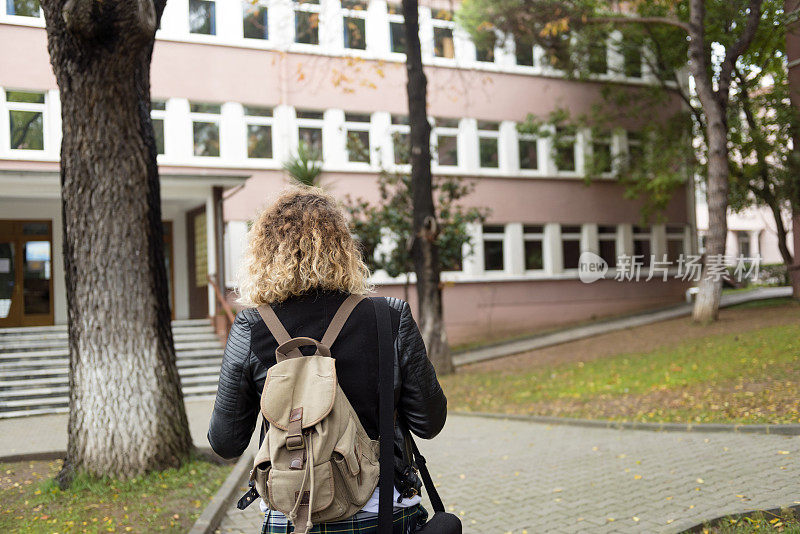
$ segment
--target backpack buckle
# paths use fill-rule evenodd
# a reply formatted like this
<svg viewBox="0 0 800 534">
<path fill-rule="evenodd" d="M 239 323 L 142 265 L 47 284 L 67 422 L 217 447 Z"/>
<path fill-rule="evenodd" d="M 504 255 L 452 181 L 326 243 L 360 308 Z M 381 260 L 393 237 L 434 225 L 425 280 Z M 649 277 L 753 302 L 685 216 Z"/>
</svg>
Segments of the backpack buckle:
<svg viewBox="0 0 800 534">
<path fill-rule="evenodd" d="M 287 436 L 286 443 L 286 449 L 290 451 L 299 450 L 305 448 L 305 441 L 303 435 L 299 434 L 300 435 L 293 435 Z"/>
</svg>

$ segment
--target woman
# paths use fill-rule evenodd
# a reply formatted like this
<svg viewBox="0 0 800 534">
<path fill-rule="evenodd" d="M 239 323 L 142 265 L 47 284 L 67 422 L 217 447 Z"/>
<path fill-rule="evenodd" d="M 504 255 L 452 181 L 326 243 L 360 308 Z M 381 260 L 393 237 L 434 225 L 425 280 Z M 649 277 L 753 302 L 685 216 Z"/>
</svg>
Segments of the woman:
<svg viewBox="0 0 800 534">
<path fill-rule="evenodd" d="M 247 307 L 238 313 L 229 335 L 222 363 L 219 386 L 208 434 L 212 449 L 225 459 L 240 456 L 247 448 L 259 417 L 259 402 L 268 368 L 275 363 L 275 350 L 278 344 L 262 320 L 256 307 L 270 304 L 291 337 L 304 336 L 319 340 L 342 302 L 350 294 L 365 294 L 370 291 L 369 272 L 351 235 L 344 215 L 330 195 L 317 188 L 292 188 L 281 194 L 274 204 L 259 214 L 250 230 L 240 278 L 238 302 Z M 410 431 L 421 438 L 432 439 L 442 428 L 446 418 L 446 399 L 439 384 L 408 304 L 400 299 L 388 298 L 391 308 L 395 358 L 395 458 L 394 533 L 411 533 L 427 519 L 427 512 L 420 504 L 420 482 L 411 468 L 411 451 L 407 439 Z M 335 360 L 339 384 L 371 439 L 378 440 L 378 345 L 373 307 L 364 299 L 355 308 L 330 348 Z M 378 489 L 360 512 L 347 520 L 317 525 L 309 532 L 357 532 L 361 534 L 377 533 Z M 267 511 L 262 533 L 291 533 L 291 526 L 280 512 L 268 510 L 261 500 L 262 511 Z"/>
</svg>

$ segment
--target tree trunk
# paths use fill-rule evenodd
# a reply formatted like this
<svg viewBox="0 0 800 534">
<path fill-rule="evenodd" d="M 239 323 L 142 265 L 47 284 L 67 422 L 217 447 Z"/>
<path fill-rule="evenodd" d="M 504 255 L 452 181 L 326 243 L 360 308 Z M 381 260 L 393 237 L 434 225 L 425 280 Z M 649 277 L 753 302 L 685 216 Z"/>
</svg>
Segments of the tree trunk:
<svg viewBox="0 0 800 534">
<path fill-rule="evenodd" d="M 721 296 L 722 279 L 708 274 L 708 264 L 724 257 L 727 232 L 727 216 L 729 181 L 727 134 L 727 123 L 725 113 L 727 101 L 727 83 L 724 95 L 718 94 L 714 89 L 705 42 L 704 28 L 705 8 L 704 0 L 692 0 L 690 6 L 689 39 L 689 64 L 695 83 L 698 96 L 706 118 L 707 154 L 708 179 L 707 198 L 709 219 L 705 263 L 693 311 L 693 320 L 704 323 L 716 320 Z"/>
<path fill-rule="evenodd" d="M 192 448 L 173 345 L 164 258 L 159 183 L 154 135 L 150 119 L 150 64 L 156 29 L 165 1 L 99 2 L 95 0 L 43 0 L 51 62 L 60 89 L 63 127 L 61 171 L 65 274 L 68 306 L 70 366 L 70 402 L 67 457 L 58 481 L 65 486 L 79 470 L 97 476 L 129 477 L 151 470 L 179 465 Z"/>
<path fill-rule="evenodd" d="M 788 266 L 791 284 L 792 284 L 792 295 L 794 299 L 800 299 L 800 206 L 800 199 L 793 211 L 792 224 L 793 242 L 794 252 L 792 265 Z"/>
<path fill-rule="evenodd" d="M 430 143 L 430 125 L 427 118 L 427 81 L 423 70 L 419 37 L 418 0 L 402 0 L 406 45 L 407 87 L 411 151 L 411 176 L 413 207 L 414 237 L 411 251 L 416 271 L 421 334 L 426 345 L 428 354 L 438 373 L 443 374 L 451 373 L 453 369 L 443 321 L 439 255 L 437 240 L 439 231 L 433 202 Z"/>
</svg>

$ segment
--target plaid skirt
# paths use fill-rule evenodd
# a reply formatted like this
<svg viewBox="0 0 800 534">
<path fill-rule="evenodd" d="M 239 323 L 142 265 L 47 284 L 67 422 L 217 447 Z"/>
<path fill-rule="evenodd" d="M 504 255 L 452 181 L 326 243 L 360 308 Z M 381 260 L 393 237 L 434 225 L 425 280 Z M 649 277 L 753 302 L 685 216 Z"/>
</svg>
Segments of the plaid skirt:
<svg viewBox="0 0 800 534">
<path fill-rule="evenodd" d="M 377 519 L 377 514 L 360 511 L 350 518 L 341 521 L 324 523 L 315 525 L 308 533 L 317 534 L 342 534 L 346 533 L 369 534 L 378 534 Z M 395 511 L 393 521 L 394 525 L 393 534 L 411 534 L 427 521 L 428 513 L 420 504 Z M 265 515 L 265 520 L 263 524 L 261 534 L 286 534 L 294 532 L 294 527 L 282 513 L 268 510 Z"/>
</svg>

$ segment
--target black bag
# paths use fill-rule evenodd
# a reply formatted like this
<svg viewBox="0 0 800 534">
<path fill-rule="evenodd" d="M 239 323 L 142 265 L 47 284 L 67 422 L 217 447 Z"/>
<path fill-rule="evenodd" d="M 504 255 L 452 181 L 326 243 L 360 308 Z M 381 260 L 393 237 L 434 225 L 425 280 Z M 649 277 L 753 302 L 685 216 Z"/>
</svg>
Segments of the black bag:
<svg viewBox="0 0 800 534">
<path fill-rule="evenodd" d="M 392 340 L 392 326 L 388 303 L 382 298 L 370 298 L 375 308 L 379 347 L 379 422 L 380 464 L 378 530 L 379 534 L 390 534 L 393 529 L 393 505 L 392 501 L 394 477 L 394 360 L 393 356 L 394 348 Z M 462 534 L 462 523 L 456 515 L 445 512 L 444 506 L 427 469 L 425 459 L 420 453 L 409 433 L 415 461 L 432 504 L 434 515 L 427 523 L 415 532 L 423 534 Z"/>
</svg>

